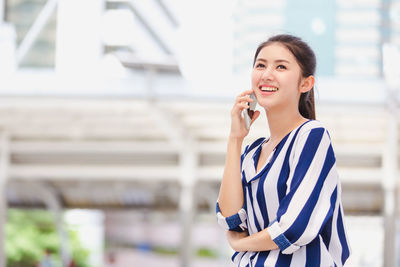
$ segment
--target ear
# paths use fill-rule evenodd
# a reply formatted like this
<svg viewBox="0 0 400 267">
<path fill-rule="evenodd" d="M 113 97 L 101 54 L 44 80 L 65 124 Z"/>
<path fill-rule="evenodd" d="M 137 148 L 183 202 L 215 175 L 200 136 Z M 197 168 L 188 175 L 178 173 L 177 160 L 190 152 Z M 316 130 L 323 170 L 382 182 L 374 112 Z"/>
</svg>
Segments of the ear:
<svg viewBox="0 0 400 267">
<path fill-rule="evenodd" d="M 299 90 L 300 90 L 301 93 L 304 93 L 312 89 L 314 85 L 315 81 L 315 79 L 313 75 L 311 75 L 307 77 L 302 79 Z"/>
</svg>

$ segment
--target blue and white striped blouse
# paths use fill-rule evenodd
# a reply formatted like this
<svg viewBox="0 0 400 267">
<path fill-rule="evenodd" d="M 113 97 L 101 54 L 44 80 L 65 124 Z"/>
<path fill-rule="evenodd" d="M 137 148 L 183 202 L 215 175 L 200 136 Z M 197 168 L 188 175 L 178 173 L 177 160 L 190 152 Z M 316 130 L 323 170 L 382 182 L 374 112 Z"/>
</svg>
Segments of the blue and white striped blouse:
<svg viewBox="0 0 400 267">
<path fill-rule="evenodd" d="M 235 215 L 226 218 L 221 214 L 217 201 L 217 216 L 219 224 L 227 229 L 235 231 L 248 231 L 249 235 L 256 233 L 266 228 L 271 237 L 279 248 L 271 251 L 255 252 L 235 252 L 232 258 L 235 266 L 290 266 L 294 267 L 303 266 L 343 266 L 350 254 L 350 250 L 343 220 L 343 211 L 341 199 L 341 186 L 338 176 L 335 157 L 328 131 L 316 120 L 308 120 L 285 136 L 275 148 L 260 171 L 256 174 L 256 167 L 265 138 L 260 138 L 250 145 L 246 147 L 241 159 L 242 181 L 245 199 L 243 208 Z"/>
</svg>

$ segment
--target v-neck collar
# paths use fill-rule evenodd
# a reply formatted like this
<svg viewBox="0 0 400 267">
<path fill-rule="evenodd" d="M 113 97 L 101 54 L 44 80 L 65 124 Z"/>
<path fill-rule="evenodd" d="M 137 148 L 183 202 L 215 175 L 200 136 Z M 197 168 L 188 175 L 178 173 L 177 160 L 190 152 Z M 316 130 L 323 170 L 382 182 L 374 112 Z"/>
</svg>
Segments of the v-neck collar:
<svg viewBox="0 0 400 267">
<path fill-rule="evenodd" d="M 305 124 L 310 121 L 312 120 L 310 119 L 298 126 L 285 135 L 278 143 L 273 150 L 267 159 L 264 165 L 260 168 L 259 172 L 255 172 L 257 171 L 257 166 L 260 156 L 262 148 L 262 146 L 266 141 L 268 139 L 264 138 L 264 139 L 258 146 L 252 157 L 254 164 L 253 163 L 254 170 L 251 172 L 254 173 L 254 176 L 252 177 L 245 176 L 248 183 L 258 178 L 259 178 L 260 174 L 264 172 L 266 168 L 268 168 L 274 161 L 278 155 L 281 149 L 281 148 L 286 141 L 290 135 L 292 133 L 297 130 L 298 130 Z"/>
</svg>

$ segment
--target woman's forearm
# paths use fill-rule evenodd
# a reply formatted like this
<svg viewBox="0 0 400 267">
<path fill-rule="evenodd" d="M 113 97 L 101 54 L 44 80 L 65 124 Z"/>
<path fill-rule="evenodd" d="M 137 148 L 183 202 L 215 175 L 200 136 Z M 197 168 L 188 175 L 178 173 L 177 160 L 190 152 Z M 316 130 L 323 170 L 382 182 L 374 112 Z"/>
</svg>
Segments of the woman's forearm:
<svg viewBox="0 0 400 267">
<path fill-rule="evenodd" d="M 241 149 L 243 141 L 243 138 L 229 137 L 228 142 L 225 166 L 218 199 L 219 199 L 219 206 L 222 214 L 226 217 L 230 216 L 238 212 L 243 206 L 244 201 L 243 190 L 241 179 L 241 171 L 240 167 L 241 159 Z"/>
<path fill-rule="evenodd" d="M 228 231 L 228 240 L 231 246 L 234 250 L 239 252 L 246 251 L 267 251 L 271 250 L 278 249 L 278 247 L 274 241 L 271 238 L 266 228 L 264 230 L 248 236 L 244 237 L 240 234 L 234 232 Z"/>
</svg>

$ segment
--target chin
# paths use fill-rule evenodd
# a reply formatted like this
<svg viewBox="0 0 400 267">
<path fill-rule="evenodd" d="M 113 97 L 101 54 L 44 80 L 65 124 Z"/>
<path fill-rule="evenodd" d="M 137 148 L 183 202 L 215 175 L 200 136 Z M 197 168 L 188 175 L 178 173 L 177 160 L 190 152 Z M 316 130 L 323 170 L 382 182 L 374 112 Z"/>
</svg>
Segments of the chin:
<svg viewBox="0 0 400 267">
<path fill-rule="evenodd" d="M 270 109 L 274 107 L 275 105 L 272 101 L 268 101 L 268 100 L 258 98 L 258 100 L 260 99 L 260 101 L 258 101 L 258 106 L 259 105 L 261 107 L 265 109 Z"/>
</svg>

